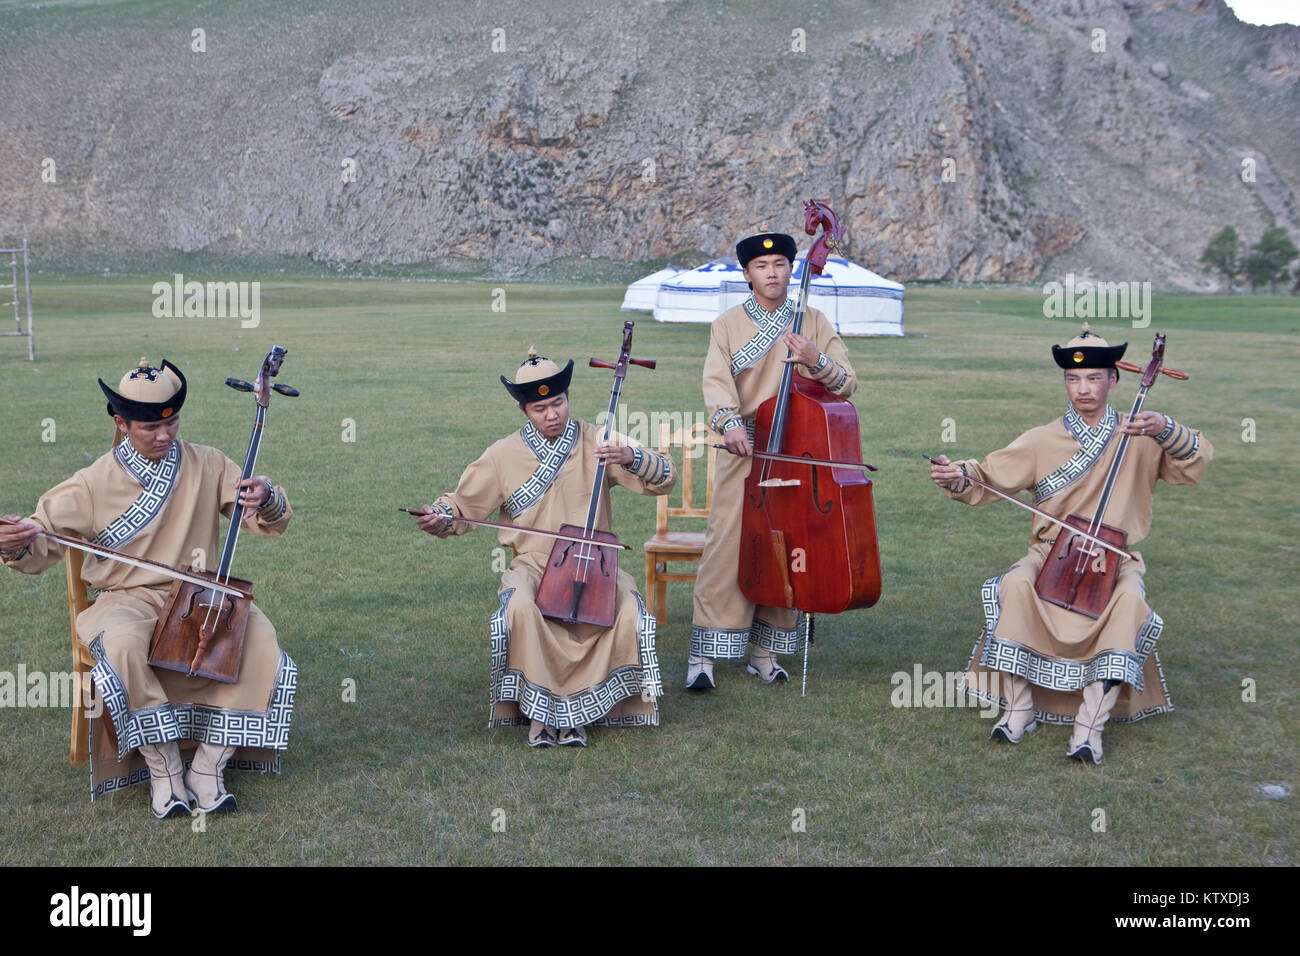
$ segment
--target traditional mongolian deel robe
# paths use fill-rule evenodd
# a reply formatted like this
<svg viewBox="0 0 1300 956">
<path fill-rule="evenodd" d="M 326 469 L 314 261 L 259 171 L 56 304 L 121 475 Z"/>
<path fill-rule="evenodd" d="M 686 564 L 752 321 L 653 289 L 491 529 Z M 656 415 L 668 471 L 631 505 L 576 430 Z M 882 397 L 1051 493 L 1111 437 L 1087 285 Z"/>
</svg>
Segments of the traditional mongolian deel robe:
<svg viewBox="0 0 1300 956">
<path fill-rule="evenodd" d="M 691 654 L 715 658 L 743 658 L 750 642 L 774 653 L 793 653 L 802 649 L 802 635 L 796 626 L 796 611 L 785 608 L 755 607 L 741 592 L 738 575 L 744 485 L 754 459 L 721 453 L 716 461 L 712 504 L 707 523 L 705 546 L 695 582 Z M 712 429 L 723 433 L 734 428 L 746 428 L 752 442 L 758 405 L 777 394 L 788 349 L 780 342 L 793 317 L 793 305 L 788 301 L 775 313 L 768 313 L 752 298 L 720 315 L 712 322 L 709 349 L 704 365 L 703 391 Z M 843 342 L 820 310 L 806 309 L 802 334 L 823 353 L 818 367 L 812 370 L 800 365 L 796 371 L 808 375 L 834 393 L 847 399 L 858 385 Z"/>
<path fill-rule="evenodd" d="M 566 623 L 543 617 L 533 602 L 555 539 L 525 532 L 501 530 L 498 539 L 515 554 L 500 583 L 500 608 L 491 616 L 492 657 L 489 726 L 513 725 L 535 720 L 552 727 L 657 725 L 661 679 L 655 646 L 655 620 L 648 612 L 631 576 L 619 569 L 615 622 L 612 628 Z M 558 531 L 561 524 L 585 525 L 598 462 L 594 452 L 602 443 L 602 430 L 572 418 L 554 442 L 548 442 L 531 423 L 494 444 L 465 470 L 454 492 L 439 497 L 433 507 L 443 513 L 485 520 L 500 508 L 500 521 Z M 632 465 L 608 464 L 597 515 L 597 530 L 610 529 L 609 487 L 614 483 L 643 494 L 665 495 L 676 482 L 671 460 L 616 435 L 611 440 L 634 446 Z M 444 533 L 465 533 L 473 527 L 463 523 Z"/>
<path fill-rule="evenodd" d="M 1093 681 L 1118 680 L 1125 684 L 1110 717 L 1129 722 L 1172 709 L 1155 647 L 1165 624 L 1145 601 L 1144 563 L 1133 547 L 1147 536 L 1151 525 L 1153 490 L 1158 478 L 1173 484 L 1196 484 L 1212 456 L 1212 446 L 1200 433 L 1171 421 L 1156 438 L 1132 437 L 1103 522 L 1127 532 L 1127 550 L 1138 555 L 1135 562 L 1107 552 L 1105 560 L 1122 562 L 1111 600 L 1097 620 L 1040 599 L 1033 586 L 1060 528 L 1042 517 L 1033 517 L 1033 542 L 1028 553 L 1006 573 L 984 583 L 982 591 L 985 624 L 968 666 L 967 685 L 982 699 L 1007 703 L 992 672 L 1006 672 L 1029 680 L 1038 721 L 1072 724 L 1079 708 L 1082 688 Z M 1033 488 L 1037 507 L 1064 520 L 1070 513 L 1092 518 L 1120 441 L 1121 417 L 1109 406 L 1097 428 L 1091 429 L 1071 407 L 1061 419 L 1029 431 L 982 461 L 953 462 L 971 475 L 1010 492 Z M 976 484 L 957 492 L 945 489 L 949 496 L 974 505 L 1002 500 Z"/>
<path fill-rule="evenodd" d="M 102 721 L 96 721 L 92 742 L 92 796 L 149 780 L 148 770 L 135 750 L 142 744 L 192 741 L 239 747 L 227 768 L 278 772 L 278 751 L 286 748 L 296 681 L 296 664 L 280 650 L 273 626 L 255 603 L 250 606 L 238 680 L 231 685 L 148 666 L 150 639 L 173 582 L 165 575 L 87 554 L 81 578 L 99 594 L 77 621 L 78 636 L 96 661 L 91 677 L 112 721 L 118 743 L 114 749 Z M 232 512 L 242 471 L 220 451 L 177 439 L 164 460 L 154 464 L 136 452 L 127 440 L 41 497 L 30 521 L 41 527 L 175 567 L 215 565 L 220 554 L 220 515 Z M 284 491 L 277 487 L 264 508 L 245 518 L 244 531 L 278 536 L 292 516 Z M 39 536 L 20 557 L 5 556 L 4 563 L 22 572 L 38 573 L 58 562 L 66 548 Z"/>
</svg>

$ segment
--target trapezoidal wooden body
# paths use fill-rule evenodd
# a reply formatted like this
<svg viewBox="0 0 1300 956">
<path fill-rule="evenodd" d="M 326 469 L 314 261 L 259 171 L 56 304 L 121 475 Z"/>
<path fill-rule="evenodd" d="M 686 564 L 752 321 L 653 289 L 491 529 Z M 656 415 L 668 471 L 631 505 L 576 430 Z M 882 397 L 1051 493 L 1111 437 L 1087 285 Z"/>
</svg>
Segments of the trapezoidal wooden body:
<svg viewBox="0 0 1300 956">
<path fill-rule="evenodd" d="M 1107 606 L 1113 593 L 1123 558 L 1079 536 L 1061 529 L 1035 582 L 1035 592 L 1044 600 L 1093 619 L 1098 619 Z M 1126 549 L 1127 532 L 1104 523 L 1094 528 L 1090 519 L 1072 513 L 1064 520 L 1070 526 L 1092 534 L 1119 549 Z"/>
<path fill-rule="evenodd" d="M 205 589 L 187 581 L 175 581 L 155 628 L 151 644 L 149 664 L 154 667 L 172 670 L 225 683 L 234 683 L 238 677 L 253 584 L 246 580 L 230 578 L 220 582 L 245 592 L 246 597 L 239 598 Z M 197 669 L 190 670 L 206 631 L 207 642 Z M 189 568 L 192 574 L 215 581 L 217 573 Z M 220 609 L 209 612 L 209 603 L 215 597 Z"/>
</svg>

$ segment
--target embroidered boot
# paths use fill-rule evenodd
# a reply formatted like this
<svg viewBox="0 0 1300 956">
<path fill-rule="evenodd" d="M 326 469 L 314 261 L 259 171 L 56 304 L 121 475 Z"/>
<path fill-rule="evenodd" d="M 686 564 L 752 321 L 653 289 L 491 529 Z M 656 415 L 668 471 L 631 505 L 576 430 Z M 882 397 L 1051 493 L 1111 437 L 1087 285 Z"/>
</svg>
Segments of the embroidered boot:
<svg viewBox="0 0 1300 956">
<path fill-rule="evenodd" d="M 196 799 L 196 811 L 204 814 L 234 812 L 238 809 L 235 797 L 226 791 L 224 785 L 223 770 L 236 748 L 207 743 L 201 743 L 196 751 L 190 767 L 185 776 L 185 783 Z"/>
<path fill-rule="evenodd" d="M 751 655 L 746 667 L 747 673 L 758 676 L 761 681 L 768 684 L 779 681 L 788 681 L 788 674 L 779 664 L 775 654 L 756 645 L 752 645 Z"/>
<path fill-rule="evenodd" d="M 150 789 L 151 809 L 156 818 L 161 819 L 182 816 L 190 816 L 189 800 L 193 798 L 186 786 L 183 777 L 183 768 L 178 745 L 174 740 L 166 743 L 142 745 L 138 748 L 150 771 Z"/>
<path fill-rule="evenodd" d="M 702 691 L 711 690 L 716 686 L 713 673 L 713 662 L 711 658 L 697 656 L 692 654 L 688 658 L 688 669 L 686 677 L 686 686 L 687 690 Z"/>
<path fill-rule="evenodd" d="M 1094 681 L 1083 688 L 1083 700 L 1075 720 L 1067 757 L 1085 762 L 1090 761 L 1096 765 L 1102 762 L 1103 749 L 1101 737 L 1103 728 L 1123 686 L 1123 682 L 1116 680 Z"/>
<path fill-rule="evenodd" d="M 1013 744 L 1018 744 L 1024 735 L 1035 730 L 1037 726 L 1034 710 L 1031 684 L 1027 679 L 1014 675 L 999 672 L 998 676 L 1007 686 L 1007 706 L 1000 720 L 989 734 L 991 739 Z"/>
</svg>

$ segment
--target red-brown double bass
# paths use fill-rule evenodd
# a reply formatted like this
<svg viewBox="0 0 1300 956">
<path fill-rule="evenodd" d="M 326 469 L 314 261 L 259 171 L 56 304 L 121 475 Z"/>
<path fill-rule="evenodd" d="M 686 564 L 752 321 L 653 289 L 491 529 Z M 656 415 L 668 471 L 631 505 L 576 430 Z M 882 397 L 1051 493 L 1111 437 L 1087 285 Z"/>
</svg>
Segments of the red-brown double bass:
<svg viewBox="0 0 1300 956">
<path fill-rule="evenodd" d="M 778 394 L 760 405 L 756 415 L 754 447 L 773 455 L 808 460 L 800 463 L 756 456 L 745 485 L 738 579 L 745 597 L 757 605 L 791 608 L 808 613 L 834 613 L 875 604 L 881 594 L 881 574 L 871 480 L 864 474 L 857 414 L 852 404 L 795 370 L 795 363 L 786 364 Z M 828 256 L 842 241 L 842 228 L 835 214 L 821 202 L 806 201 L 804 229 L 809 236 L 824 228 L 806 253 L 791 331 L 801 334 L 811 277 L 822 272 Z M 857 463 L 854 467 L 826 462 Z"/>
</svg>

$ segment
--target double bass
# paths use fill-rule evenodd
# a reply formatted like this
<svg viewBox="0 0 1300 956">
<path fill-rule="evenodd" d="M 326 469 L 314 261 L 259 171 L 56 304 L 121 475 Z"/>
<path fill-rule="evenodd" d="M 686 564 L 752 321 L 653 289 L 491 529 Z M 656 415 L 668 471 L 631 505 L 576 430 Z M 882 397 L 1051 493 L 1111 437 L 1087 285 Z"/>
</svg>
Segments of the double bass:
<svg viewBox="0 0 1300 956">
<path fill-rule="evenodd" d="M 230 571 L 244 514 L 237 492 L 218 569 L 214 572 L 192 567 L 187 569 L 190 580 L 175 579 L 153 634 L 149 662 L 152 666 L 226 683 L 237 681 L 253 586 L 252 582 L 232 577 Z M 270 381 L 279 371 L 287 350 L 274 345 L 265 359 L 254 384 L 228 377 L 225 384 L 239 391 L 256 393 L 257 412 L 240 480 L 251 478 L 256 464 L 272 390 L 292 398 L 300 394 L 295 388 Z M 196 584 L 191 578 L 198 578 L 210 583 Z"/>
<path fill-rule="evenodd" d="M 617 594 L 617 551 L 620 546 L 616 534 L 595 529 L 607 467 L 603 458 L 597 467 L 592 487 L 588 514 L 584 526 L 562 524 L 559 529 L 560 538 L 555 543 L 534 599 L 537 607 L 544 616 L 570 623 L 583 623 L 612 628 L 615 619 Z M 618 361 L 614 364 L 591 358 L 588 366 L 615 370 L 602 444 L 609 442 L 623 383 L 629 364 L 655 369 L 655 360 L 630 358 L 633 322 L 628 320 L 623 327 L 623 341 Z"/>
<path fill-rule="evenodd" d="M 852 404 L 796 370 L 793 361 L 785 366 L 778 394 L 758 406 L 753 445 L 767 454 L 756 455 L 745 485 L 738 580 L 746 598 L 757 605 L 795 609 L 805 613 L 833 613 L 874 605 L 881 595 L 881 573 L 871 480 L 864 473 L 857 414 Z M 811 236 L 823 227 L 805 257 L 791 331 L 801 334 L 811 276 L 822 273 L 828 254 L 842 242 L 842 227 L 834 213 L 824 204 L 810 199 L 804 205 L 804 231 Z"/>
</svg>

